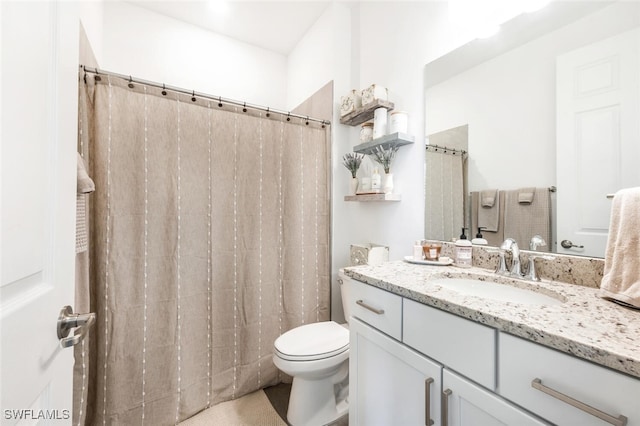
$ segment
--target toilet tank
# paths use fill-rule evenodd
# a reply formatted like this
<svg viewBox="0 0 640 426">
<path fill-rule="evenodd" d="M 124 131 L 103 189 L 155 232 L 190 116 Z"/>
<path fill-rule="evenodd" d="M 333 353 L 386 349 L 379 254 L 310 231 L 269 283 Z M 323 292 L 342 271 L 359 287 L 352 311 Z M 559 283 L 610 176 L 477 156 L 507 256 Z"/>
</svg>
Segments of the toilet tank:
<svg viewBox="0 0 640 426">
<path fill-rule="evenodd" d="M 341 296 L 342 300 L 342 304 L 345 318 L 348 324 L 350 317 L 350 294 L 352 278 L 345 275 L 343 270 L 340 268 L 338 275 L 338 282 L 340 286 Z"/>
</svg>

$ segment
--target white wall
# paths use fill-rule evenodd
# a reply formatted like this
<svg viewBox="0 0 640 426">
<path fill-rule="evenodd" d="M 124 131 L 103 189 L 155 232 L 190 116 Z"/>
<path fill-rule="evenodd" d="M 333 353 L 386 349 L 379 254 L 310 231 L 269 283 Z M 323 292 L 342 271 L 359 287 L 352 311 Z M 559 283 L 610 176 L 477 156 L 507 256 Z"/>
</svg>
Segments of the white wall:
<svg viewBox="0 0 640 426">
<path fill-rule="evenodd" d="M 349 144 L 344 142 L 352 140 L 355 130 L 350 127 L 339 125 L 339 110 L 337 102 L 341 94 L 346 93 L 352 86 L 351 82 L 357 66 L 357 56 L 352 55 L 352 51 L 357 51 L 357 36 L 352 33 L 353 21 L 357 19 L 357 5 L 337 2 L 333 2 L 288 56 L 287 89 L 288 108 L 292 109 L 314 93 L 327 82 L 333 80 L 334 98 L 332 125 L 332 174 L 333 178 L 332 203 L 332 318 L 340 323 L 344 320 L 339 287 L 337 283 L 337 273 L 339 268 L 347 265 L 349 244 L 341 237 L 350 227 L 351 223 L 339 209 L 343 203 L 342 199 L 345 193 L 340 185 L 341 181 L 335 177 L 344 170 L 341 161 L 342 155 L 351 150 Z"/>
<path fill-rule="evenodd" d="M 395 109 L 409 112 L 409 133 L 415 136 L 415 144 L 400 148 L 390 170 L 394 173 L 395 192 L 402 194 L 402 201 L 390 203 L 372 203 L 344 202 L 350 176 L 349 172 L 340 164 L 334 175 L 334 263 L 336 267 L 345 265 L 348 261 L 348 248 L 351 243 L 363 243 L 370 242 L 390 246 L 390 259 L 397 260 L 411 253 L 412 241 L 424 237 L 424 126 L 423 67 L 430 59 L 439 55 L 444 45 L 442 37 L 444 28 L 441 24 L 447 17 L 447 5 L 443 2 L 360 2 L 358 21 L 353 30 L 357 32 L 359 44 L 355 52 L 358 62 L 358 74 L 352 81 L 352 89 L 362 89 L 374 83 L 389 88 L 389 100 L 395 103 Z M 347 140 L 336 140 L 334 153 L 337 159 L 358 143 L 358 129 L 354 128 Z"/>
<path fill-rule="evenodd" d="M 284 55 L 241 42 L 121 1 L 106 1 L 104 7 L 102 53 L 98 58 L 103 69 L 148 80 L 206 93 L 279 109 L 286 109 L 286 99 L 287 63 Z"/>
<path fill-rule="evenodd" d="M 103 55 L 102 51 L 103 29 L 103 3 L 98 1 L 80 1 L 78 4 L 79 17 L 94 54 L 99 63 Z"/>
<path fill-rule="evenodd" d="M 342 321 L 342 310 L 336 278 L 338 269 L 348 265 L 350 244 L 371 242 L 390 246 L 390 259 L 397 260 L 410 253 L 412 241 L 424 237 L 424 97 L 423 70 L 426 63 L 469 40 L 453 32 L 448 24 L 447 2 L 383 2 L 336 3 L 321 17 L 289 56 L 288 97 L 289 107 L 295 106 L 330 79 L 334 79 L 334 116 L 332 129 L 333 181 L 333 208 L 332 249 L 333 295 L 332 305 L 333 319 Z M 373 83 L 388 87 L 390 100 L 394 102 L 397 110 L 407 111 L 410 115 L 409 132 L 415 136 L 415 144 L 401 148 L 392 166 L 396 189 L 402 196 L 402 202 L 386 203 L 345 202 L 344 197 L 348 192 L 349 173 L 342 164 L 342 156 L 359 143 L 359 128 L 339 124 L 339 98 L 352 89 L 362 89 Z"/>
</svg>

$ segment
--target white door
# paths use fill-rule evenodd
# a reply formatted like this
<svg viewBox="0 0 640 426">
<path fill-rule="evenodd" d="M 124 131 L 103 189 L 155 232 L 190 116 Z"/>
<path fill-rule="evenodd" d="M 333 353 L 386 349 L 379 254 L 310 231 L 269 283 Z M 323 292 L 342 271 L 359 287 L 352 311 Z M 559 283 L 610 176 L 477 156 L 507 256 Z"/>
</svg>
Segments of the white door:
<svg viewBox="0 0 640 426">
<path fill-rule="evenodd" d="M 604 257 L 610 217 L 611 199 L 607 197 L 622 188 L 640 185 L 640 168 L 637 163 L 640 156 L 640 84 L 640 69 L 638 62 L 640 43 L 640 30 L 636 29 L 557 57 L 557 185 L 558 189 L 557 210 L 557 249 L 559 253 Z M 563 240 L 571 241 L 575 247 L 564 248 L 561 244 Z"/>
<path fill-rule="evenodd" d="M 352 317 L 350 321 L 350 395 L 349 424 L 369 426 L 406 425 L 440 425 L 440 412 L 441 366 L 412 350 L 406 346 Z"/>
<path fill-rule="evenodd" d="M 23 419 L 23 424 L 70 424 L 72 380 L 72 349 L 62 349 L 56 331 L 57 318 L 63 305 L 73 305 L 74 293 L 76 159 L 77 117 L 78 18 L 72 2 L 26 1 L 0 1 L 0 55 L 1 215 L 0 316 L 1 328 L 0 375 L 0 401 L 2 424 L 13 424 Z"/>
<path fill-rule="evenodd" d="M 443 399 L 442 408 L 443 424 L 454 426 L 493 426 L 516 425 L 520 426 L 531 425 L 545 425 L 548 424 L 532 416 L 494 394 L 444 368 L 442 381 L 443 391 Z"/>
</svg>

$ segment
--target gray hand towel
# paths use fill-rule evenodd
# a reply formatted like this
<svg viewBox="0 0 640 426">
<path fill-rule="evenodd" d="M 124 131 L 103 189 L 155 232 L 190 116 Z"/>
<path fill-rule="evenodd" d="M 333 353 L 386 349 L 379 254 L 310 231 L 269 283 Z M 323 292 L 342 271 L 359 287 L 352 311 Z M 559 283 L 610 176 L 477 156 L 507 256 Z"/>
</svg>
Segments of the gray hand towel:
<svg viewBox="0 0 640 426">
<path fill-rule="evenodd" d="M 498 190 L 487 190 L 493 195 L 488 197 L 483 196 L 485 191 L 480 191 L 478 211 L 478 226 L 485 228 L 485 231 L 493 232 L 497 232 L 499 228 L 500 208 L 500 194 Z M 489 207 L 484 204 L 489 204 L 487 198 L 493 198 L 493 202 Z"/>
</svg>

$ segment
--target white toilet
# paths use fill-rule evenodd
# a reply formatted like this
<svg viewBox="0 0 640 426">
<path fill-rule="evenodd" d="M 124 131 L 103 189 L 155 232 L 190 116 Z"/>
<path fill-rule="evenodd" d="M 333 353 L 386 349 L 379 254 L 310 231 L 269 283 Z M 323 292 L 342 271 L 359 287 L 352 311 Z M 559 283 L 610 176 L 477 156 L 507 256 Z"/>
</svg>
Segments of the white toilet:
<svg viewBox="0 0 640 426">
<path fill-rule="evenodd" d="M 283 372 L 293 377 L 293 380 L 287 415 L 288 422 L 294 426 L 316 426 L 328 424 L 348 413 L 349 332 L 347 323 L 342 325 L 332 321 L 304 325 L 288 331 L 275 340 L 273 358 L 274 364 Z M 340 270 L 338 280 L 340 286 L 345 318 L 349 319 L 349 295 L 350 279 Z"/>
</svg>

